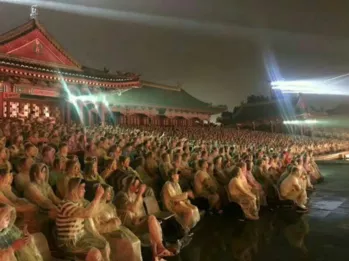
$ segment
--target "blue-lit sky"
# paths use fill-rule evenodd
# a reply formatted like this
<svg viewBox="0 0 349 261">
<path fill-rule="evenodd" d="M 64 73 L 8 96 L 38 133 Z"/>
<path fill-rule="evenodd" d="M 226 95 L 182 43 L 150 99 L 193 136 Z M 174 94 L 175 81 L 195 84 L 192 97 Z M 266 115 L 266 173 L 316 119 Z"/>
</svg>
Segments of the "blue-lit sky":
<svg viewBox="0 0 349 261">
<path fill-rule="evenodd" d="M 248 1 L 234 0 L 92 0 L 42 1 L 47 4 L 41 4 L 39 19 L 52 35 L 79 61 L 87 66 L 99 68 L 107 67 L 114 71 L 119 70 L 140 73 L 144 79 L 174 85 L 181 83 L 184 89 L 198 98 L 216 104 L 227 104 L 231 109 L 249 94 L 269 94 L 269 80 L 277 80 L 281 77 L 292 80 L 325 76 L 333 76 L 349 72 L 349 43 L 347 26 L 349 19 L 346 12 L 349 8 L 349 1 L 317 1 L 316 5 L 308 1 L 285 0 L 281 1 L 263 0 Z M 26 21 L 29 16 L 29 6 L 13 4 L 9 2 L 25 2 L 30 5 L 31 1 L 0 1 L 0 32 L 4 32 Z M 313 104 L 329 107 L 342 100 L 348 98 L 332 98 L 323 96 L 306 98 Z M 83 5 L 79 7 L 64 4 Z"/>
</svg>

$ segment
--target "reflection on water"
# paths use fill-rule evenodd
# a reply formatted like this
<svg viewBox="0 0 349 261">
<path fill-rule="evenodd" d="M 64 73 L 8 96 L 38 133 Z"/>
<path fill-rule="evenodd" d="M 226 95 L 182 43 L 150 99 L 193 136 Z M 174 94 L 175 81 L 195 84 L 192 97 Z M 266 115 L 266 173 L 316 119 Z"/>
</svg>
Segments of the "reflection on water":
<svg viewBox="0 0 349 261">
<path fill-rule="evenodd" d="M 309 227 L 306 216 L 302 216 L 287 210 L 279 210 L 275 212 L 267 212 L 261 215 L 261 219 L 256 222 L 249 221 L 241 222 L 229 216 L 205 218 L 196 232 L 192 243 L 177 257 L 170 260 L 193 261 L 226 260 L 248 261 L 257 260 L 267 260 L 268 256 L 273 253 L 290 252 L 290 255 L 282 255 L 284 260 L 294 260 L 307 258 L 307 249 L 305 243 L 305 239 L 309 231 Z"/>
</svg>

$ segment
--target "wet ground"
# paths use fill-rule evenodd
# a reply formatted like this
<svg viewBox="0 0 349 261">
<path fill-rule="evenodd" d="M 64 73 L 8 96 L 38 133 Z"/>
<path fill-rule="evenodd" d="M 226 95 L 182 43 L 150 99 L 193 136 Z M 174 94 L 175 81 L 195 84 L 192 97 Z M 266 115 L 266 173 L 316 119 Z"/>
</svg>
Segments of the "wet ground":
<svg viewBox="0 0 349 261">
<path fill-rule="evenodd" d="M 242 222 L 231 216 L 226 215 L 221 217 L 214 216 L 206 217 L 201 221 L 192 241 L 189 246 L 182 250 L 181 254 L 170 260 L 193 261 L 224 261 L 228 260 L 251 261 L 267 260 L 272 261 L 280 260 L 284 261 L 307 260 L 323 261 L 328 260 L 333 261 L 349 259 L 349 164 L 320 165 L 321 170 L 325 177 L 325 182 L 316 186 L 316 190 L 310 197 L 310 214 L 300 215 L 285 209 L 279 209 L 272 212 L 268 211 L 262 212 L 260 221 L 254 222 L 247 221 Z"/>
</svg>

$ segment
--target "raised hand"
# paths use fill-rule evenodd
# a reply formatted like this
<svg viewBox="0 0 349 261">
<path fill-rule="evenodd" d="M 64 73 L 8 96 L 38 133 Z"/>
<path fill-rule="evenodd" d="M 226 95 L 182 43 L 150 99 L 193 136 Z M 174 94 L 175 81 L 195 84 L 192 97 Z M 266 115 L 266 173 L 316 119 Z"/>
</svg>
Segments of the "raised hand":
<svg viewBox="0 0 349 261">
<path fill-rule="evenodd" d="M 141 184 L 139 190 L 139 194 L 142 195 L 145 193 L 146 189 L 147 188 L 145 184 Z"/>
<path fill-rule="evenodd" d="M 100 200 L 104 194 L 104 188 L 100 185 L 98 185 L 95 195 L 95 200 Z"/>
</svg>

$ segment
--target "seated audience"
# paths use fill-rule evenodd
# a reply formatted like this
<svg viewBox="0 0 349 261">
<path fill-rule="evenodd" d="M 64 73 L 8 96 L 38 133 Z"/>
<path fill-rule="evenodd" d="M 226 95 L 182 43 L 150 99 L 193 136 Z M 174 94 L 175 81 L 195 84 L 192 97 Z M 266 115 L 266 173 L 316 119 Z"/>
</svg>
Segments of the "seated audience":
<svg viewBox="0 0 349 261">
<path fill-rule="evenodd" d="M 179 175 L 177 169 L 171 169 L 169 172 L 169 180 L 165 183 L 163 187 L 162 192 L 163 203 L 167 210 L 175 214 L 178 221 L 184 228 L 187 233 L 198 223 L 200 219 L 200 215 L 197 207 L 190 203 L 190 198 L 194 199 L 194 195 L 192 191 L 188 191 L 183 193 L 181 188 L 179 184 Z"/>
<path fill-rule="evenodd" d="M 85 254 L 83 255 L 88 255 L 92 247 L 94 247 L 101 251 L 104 261 L 110 261 L 110 248 L 107 240 L 97 232 L 93 224 L 90 220 L 98 215 L 99 206 L 104 193 L 103 187 L 99 185 L 96 191 L 94 200 L 90 203 L 84 199 L 85 191 L 85 182 L 83 179 L 74 177 L 69 180 L 67 194 L 65 200 L 60 203 L 58 213 L 56 220 L 56 240 L 58 248 L 69 254 L 78 255 Z"/>
</svg>

